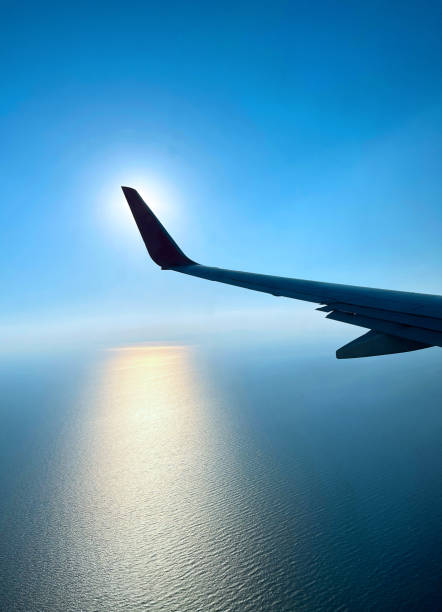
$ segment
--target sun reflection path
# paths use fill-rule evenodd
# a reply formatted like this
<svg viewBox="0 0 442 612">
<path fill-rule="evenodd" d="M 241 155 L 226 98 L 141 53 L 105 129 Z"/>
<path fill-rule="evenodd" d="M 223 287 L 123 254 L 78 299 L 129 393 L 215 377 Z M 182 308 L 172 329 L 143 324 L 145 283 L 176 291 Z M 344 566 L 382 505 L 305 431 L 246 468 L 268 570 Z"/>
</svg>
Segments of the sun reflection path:
<svg viewBox="0 0 442 612">
<path fill-rule="evenodd" d="M 112 351 L 112 356 L 106 372 L 103 386 L 106 390 L 103 405 L 105 412 L 105 429 L 102 433 L 101 455 L 107 465 L 116 468 L 109 473 L 108 490 L 117 502 L 123 499 L 125 506 L 132 493 L 138 498 L 139 486 L 146 490 L 146 482 L 157 494 L 160 488 L 168 488 L 174 484 L 178 486 L 185 470 L 194 468 L 196 456 L 202 453 L 200 430 L 194 427 L 200 423 L 197 416 L 201 399 L 198 386 L 192 372 L 191 349 L 184 346 L 149 346 L 145 347 L 130 347 Z"/>
<path fill-rule="evenodd" d="M 85 494 L 82 515 L 88 519 L 83 528 L 95 542 L 99 563 L 104 563 L 109 568 L 112 579 L 100 588 L 120 594 L 126 590 L 135 608 L 146 606 L 151 609 L 167 600 L 173 585 L 174 597 L 178 597 L 179 585 L 188 590 L 189 578 L 193 573 L 188 560 L 203 558 L 207 553 L 205 546 L 211 539 L 207 514 L 207 500 L 210 496 L 214 476 L 209 447 L 210 429 L 204 407 L 207 397 L 195 373 L 193 349 L 185 346 L 148 345 L 122 348 L 111 350 L 99 384 L 100 392 L 90 425 L 87 473 L 82 478 Z M 193 585 L 199 593 L 212 587 L 203 575 L 196 572 L 192 579 Z"/>
<path fill-rule="evenodd" d="M 213 363 L 204 351 L 187 346 L 148 345 L 112 349 L 89 372 L 89 377 L 55 466 L 51 512 L 48 516 L 50 561 L 46 589 L 51 598 L 43 609 L 163 612 L 193 612 L 197 610 L 235 610 L 254 612 L 258 609 L 277 609 L 270 605 L 274 559 L 285 544 L 287 515 L 293 511 L 293 505 L 284 506 L 285 480 L 281 481 L 268 453 L 249 435 L 250 421 L 243 430 L 240 409 L 242 404 L 229 390 L 220 367 L 225 367 L 229 376 L 236 364 L 223 360 Z M 290 588 L 294 588 L 295 576 L 291 573 Z M 309 580 L 313 575 L 308 565 Z M 267 482 L 279 484 L 268 487 Z"/>
</svg>

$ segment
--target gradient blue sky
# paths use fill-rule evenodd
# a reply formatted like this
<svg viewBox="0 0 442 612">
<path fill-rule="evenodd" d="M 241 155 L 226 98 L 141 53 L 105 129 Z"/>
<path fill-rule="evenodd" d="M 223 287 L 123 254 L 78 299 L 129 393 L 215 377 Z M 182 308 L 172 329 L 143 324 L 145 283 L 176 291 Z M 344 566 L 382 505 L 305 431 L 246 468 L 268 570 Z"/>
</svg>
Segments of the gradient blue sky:
<svg viewBox="0 0 442 612">
<path fill-rule="evenodd" d="M 203 263 L 273 274 L 442 294 L 442 170 L 442 10 L 440 2 L 185 2 L 3 3 L 1 34 L 3 78 L 1 99 L 2 167 L 2 204 L 0 208 L 1 327 L 5 345 L 22 338 L 88 334 L 99 329 L 110 336 L 118 329 L 144 340 L 185 324 L 192 330 L 204 323 L 235 330 L 249 321 L 302 320 L 313 307 L 160 271 L 148 260 L 119 188 L 122 183 L 138 187 L 188 255 Z"/>
</svg>

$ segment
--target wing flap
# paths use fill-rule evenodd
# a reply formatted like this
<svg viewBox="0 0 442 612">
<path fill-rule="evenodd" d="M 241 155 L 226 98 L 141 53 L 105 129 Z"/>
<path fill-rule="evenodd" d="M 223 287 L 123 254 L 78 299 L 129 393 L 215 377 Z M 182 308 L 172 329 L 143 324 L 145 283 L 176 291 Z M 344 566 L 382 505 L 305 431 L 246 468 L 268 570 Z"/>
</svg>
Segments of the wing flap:
<svg viewBox="0 0 442 612">
<path fill-rule="evenodd" d="M 373 318 L 337 311 L 332 311 L 326 318 L 370 329 L 387 334 L 426 344 L 430 346 L 442 346 L 442 333 L 436 331 L 409 326 Z"/>
<path fill-rule="evenodd" d="M 383 320 L 406 325 L 416 327 L 442 332 L 442 320 L 430 317 L 426 317 L 383 309 L 378 309 L 351 304 L 333 303 L 317 309 L 318 311 L 327 312 L 338 311 L 353 314 L 357 314 Z"/>
<path fill-rule="evenodd" d="M 357 358 L 407 352 L 427 348 L 432 345 L 382 333 L 374 330 L 371 330 L 345 345 L 336 351 L 336 357 L 339 359 Z"/>
</svg>

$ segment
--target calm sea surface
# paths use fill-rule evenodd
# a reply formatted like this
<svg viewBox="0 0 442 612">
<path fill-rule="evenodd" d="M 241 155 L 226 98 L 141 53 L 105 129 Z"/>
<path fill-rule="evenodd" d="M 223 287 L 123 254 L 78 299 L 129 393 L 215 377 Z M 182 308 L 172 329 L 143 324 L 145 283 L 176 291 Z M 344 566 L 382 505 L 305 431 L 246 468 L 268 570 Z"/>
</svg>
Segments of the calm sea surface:
<svg viewBox="0 0 442 612">
<path fill-rule="evenodd" d="M 442 610 L 442 351 L 432 350 L 401 356 L 340 362 L 331 355 L 302 354 L 288 343 L 279 345 L 227 346 L 145 345 L 85 354 L 3 358 L 1 362 L 0 455 L 0 609 L 7 611 L 168 611 L 419 610 Z"/>
</svg>

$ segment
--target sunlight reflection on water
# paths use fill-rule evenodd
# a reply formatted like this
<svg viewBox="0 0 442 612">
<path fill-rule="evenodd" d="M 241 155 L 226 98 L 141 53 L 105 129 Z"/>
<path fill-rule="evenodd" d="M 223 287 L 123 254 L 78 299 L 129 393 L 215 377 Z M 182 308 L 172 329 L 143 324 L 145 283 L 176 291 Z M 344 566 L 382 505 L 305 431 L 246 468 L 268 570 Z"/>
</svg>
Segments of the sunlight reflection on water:
<svg viewBox="0 0 442 612">
<path fill-rule="evenodd" d="M 193 364 L 193 350 L 185 346 L 153 346 L 122 347 L 111 352 L 98 381 L 98 400 L 93 412 L 88 439 L 89 457 L 87 464 L 89 486 L 84 499 L 83 513 L 90 517 L 87 535 L 99 549 L 108 551 L 111 540 L 112 558 L 107 559 L 109 584 L 106 589 L 121 594 L 126 582 L 132 585 L 127 594 L 134 605 L 160 605 L 173 589 L 177 598 L 176 585 L 184 584 L 190 573 L 201 598 L 205 582 L 211 578 L 192 571 L 192 565 L 209 552 L 204 547 L 208 522 L 206 514 L 210 472 L 208 452 L 209 425 L 203 407 L 207 399 Z M 85 479 L 81 478 L 80 485 L 84 494 Z"/>
</svg>

